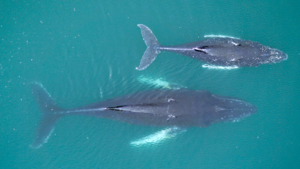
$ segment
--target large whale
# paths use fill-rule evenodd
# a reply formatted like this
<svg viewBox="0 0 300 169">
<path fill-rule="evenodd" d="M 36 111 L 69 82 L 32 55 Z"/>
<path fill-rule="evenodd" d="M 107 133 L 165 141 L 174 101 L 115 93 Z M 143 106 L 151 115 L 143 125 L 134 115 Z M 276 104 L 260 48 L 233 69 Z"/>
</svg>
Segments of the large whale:
<svg viewBox="0 0 300 169">
<path fill-rule="evenodd" d="M 83 115 L 116 120 L 134 124 L 171 127 L 171 129 L 166 131 L 171 135 L 178 131 L 178 128 L 185 128 L 194 126 L 199 127 L 206 127 L 214 123 L 229 121 L 235 121 L 248 116 L 256 112 L 256 107 L 248 102 L 234 98 L 215 95 L 207 91 L 191 90 L 186 89 L 170 90 L 161 90 L 143 91 L 111 99 L 106 100 L 78 108 L 64 109 L 57 105 L 43 86 L 38 83 L 31 84 L 33 96 L 35 97 L 40 109 L 43 113 L 36 134 L 35 139 L 31 147 L 35 148 L 39 148 L 47 141 L 55 127 L 56 122 L 62 117 L 70 115 Z"/>
<path fill-rule="evenodd" d="M 162 51 L 167 51 L 177 53 L 191 57 L 213 65 L 231 67 L 246 67 L 257 66 L 262 64 L 266 64 L 277 63 L 287 59 L 288 58 L 287 54 L 277 49 L 265 46 L 257 42 L 256 42 L 228 37 L 219 37 L 209 38 L 204 40 L 180 45 L 174 46 L 164 46 L 160 45 L 155 36 L 150 29 L 146 26 L 142 24 L 138 24 L 139 28 L 140 27 L 143 38 L 147 46 L 147 48 L 141 60 L 140 65 L 135 69 L 139 70 L 143 70 L 147 68 L 155 59 L 158 54 Z"/>
</svg>

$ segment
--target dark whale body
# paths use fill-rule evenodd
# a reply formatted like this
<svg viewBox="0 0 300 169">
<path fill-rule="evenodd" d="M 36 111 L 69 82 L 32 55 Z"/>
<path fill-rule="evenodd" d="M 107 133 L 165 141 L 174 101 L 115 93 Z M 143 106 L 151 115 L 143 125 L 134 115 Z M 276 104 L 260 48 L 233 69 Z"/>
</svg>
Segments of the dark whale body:
<svg viewBox="0 0 300 169">
<path fill-rule="evenodd" d="M 213 65 L 222 66 L 231 66 L 246 67 L 257 66 L 263 64 L 277 63 L 287 59 L 289 57 L 285 53 L 277 49 L 271 48 L 263 45 L 257 42 L 252 41 L 233 38 L 225 37 L 209 38 L 204 40 L 180 45 L 174 46 L 164 46 L 160 45 L 155 36 L 149 28 L 145 25 L 139 24 L 143 38 L 147 46 L 147 49 L 144 54 L 141 60 L 140 65 L 135 69 L 142 70 L 147 68 L 155 59 L 157 55 L 162 51 L 168 51 L 181 54 L 187 56 L 194 58 Z"/>
<path fill-rule="evenodd" d="M 248 116 L 256 112 L 256 107 L 249 103 L 239 99 L 215 95 L 214 95 L 207 91 L 195 91 L 186 89 L 172 90 L 163 90 L 143 91 L 103 101 L 77 108 L 69 109 L 65 109 L 58 107 L 51 97 L 42 85 L 35 82 L 32 86 L 33 94 L 43 114 L 36 135 L 34 143 L 31 146 L 35 148 L 41 147 L 43 143 L 45 143 L 54 129 L 56 123 L 59 118 L 69 115 L 83 115 L 116 120 L 130 123 L 143 125 L 181 127 L 185 128 L 193 126 L 200 127 L 206 127 L 214 123 L 229 121 L 234 121 Z"/>
</svg>

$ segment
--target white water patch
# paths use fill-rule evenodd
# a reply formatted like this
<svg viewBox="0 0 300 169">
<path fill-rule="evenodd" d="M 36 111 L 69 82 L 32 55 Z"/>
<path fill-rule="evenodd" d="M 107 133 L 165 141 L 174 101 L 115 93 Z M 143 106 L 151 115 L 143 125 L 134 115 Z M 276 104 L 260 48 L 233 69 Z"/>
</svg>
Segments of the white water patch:
<svg viewBox="0 0 300 169">
<path fill-rule="evenodd" d="M 205 38 L 211 38 L 218 37 L 223 38 L 227 38 L 240 39 L 240 38 L 230 36 L 224 35 L 216 35 L 210 34 L 212 35 L 204 35 Z"/>
<path fill-rule="evenodd" d="M 141 83 L 152 86 L 152 87 L 156 88 L 160 88 L 176 90 L 183 88 L 186 88 L 183 86 L 179 85 L 175 83 L 172 83 L 168 82 L 162 78 L 156 78 L 146 77 L 142 75 L 138 77 L 137 80 L 138 81 Z"/>
<path fill-rule="evenodd" d="M 157 88 L 164 88 L 171 89 L 170 82 L 169 84 L 166 80 L 165 82 L 162 78 L 155 79 L 146 77 L 142 75 L 138 77 L 137 80 L 142 83 L 153 86 Z"/>
<path fill-rule="evenodd" d="M 235 119 L 231 121 L 233 122 L 232 123 L 240 122 L 240 119 Z"/>
<path fill-rule="evenodd" d="M 230 70 L 237 69 L 240 67 L 236 66 L 219 66 L 213 65 L 205 64 L 201 66 L 204 68 L 212 69 L 223 70 Z"/>
<path fill-rule="evenodd" d="M 137 147 L 144 146 L 148 146 L 157 144 L 165 140 L 167 140 L 173 138 L 179 134 L 184 132 L 187 130 L 185 129 L 181 129 L 177 127 L 172 127 L 174 128 L 168 128 L 157 132 L 148 136 L 142 138 L 135 141 L 130 142 L 130 145 Z"/>
</svg>

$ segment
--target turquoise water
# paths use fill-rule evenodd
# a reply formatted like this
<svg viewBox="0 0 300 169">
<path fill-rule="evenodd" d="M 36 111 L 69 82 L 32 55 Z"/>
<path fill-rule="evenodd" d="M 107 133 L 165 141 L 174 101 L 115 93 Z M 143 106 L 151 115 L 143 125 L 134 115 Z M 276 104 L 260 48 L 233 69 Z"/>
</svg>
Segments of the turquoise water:
<svg viewBox="0 0 300 169">
<path fill-rule="evenodd" d="M 38 1 L 4 1 L 0 3 L 0 48 L 1 52 L 0 75 L 1 130 L 0 149 L 0 168 L 268 168 L 300 168 L 300 117 L 299 110 L 300 58 L 299 41 L 300 15 L 299 10 L 300 2 L 279 0 L 271 1 L 141 1 L 133 0 L 129 2 L 121 1 L 54 1 L 50 2 Z M 223 123 L 211 125 L 207 128 L 192 128 L 177 136 L 153 146 L 143 147 L 133 147 L 128 143 L 164 129 L 158 127 L 140 126 L 103 119 L 73 116 L 60 119 L 48 142 L 38 150 L 30 148 L 41 113 L 31 93 L 30 82 L 41 82 L 58 104 L 66 108 L 76 107 L 133 92 L 151 89 L 155 86 L 142 83 L 137 79 L 141 76 L 159 79 L 195 90 L 206 89 L 213 93 L 244 99 L 258 107 L 258 113 L 237 123 Z M 280 49 L 289 55 L 288 60 L 277 64 L 231 70 L 213 70 L 202 67 L 202 62 L 172 53 L 161 53 L 153 63 L 144 71 L 135 71 L 146 48 L 137 24 L 144 24 L 150 27 L 161 44 L 174 45 L 203 39 L 203 35 L 218 34 L 227 35 L 260 42 L 265 45 Z"/>
</svg>

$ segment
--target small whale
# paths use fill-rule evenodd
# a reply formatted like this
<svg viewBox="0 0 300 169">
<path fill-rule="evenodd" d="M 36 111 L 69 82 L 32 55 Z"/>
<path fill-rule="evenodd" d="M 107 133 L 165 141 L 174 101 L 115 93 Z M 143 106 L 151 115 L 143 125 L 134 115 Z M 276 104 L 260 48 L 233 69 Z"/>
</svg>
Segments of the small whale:
<svg viewBox="0 0 300 169">
<path fill-rule="evenodd" d="M 31 147 L 38 148 L 42 146 L 49 138 L 54 129 L 55 125 L 60 118 L 72 115 L 82 115 L 100 118 L 106 118 L 118 121 L 121 121 L 133 124 L 155 126 L 170 127 L 174 129 L 166 130 L 165 134 L 158 139 L 157 137 L 147 137 L 146 142 L 154 142 L 157 140 L 162 140 L 162 138 L 174 135 L 188 127 L 206 127 L 211 124 L 228 121 L 233 122 L 256 113 L 257 107 L 245 101 L 239 99 L 215 95 L 205 90 L 191 90 L 187 89 L 169 90 L 155 90 L 143 91 L 98 102 L 88 105 L 76 108 L 65 109 L 58 106 L 43 86 L 39 82 L 31 84 L 33 96 L 34 96 L 43 114 L 36 132 L 35 140 Z M 141 144 L 144 142 L 135 142 L 135 144 Z"/>
<path fill-rule="evenodd" d="M 218 66 L 237 67 L 247 67 L 258 66 L 262 64 L 266 64 L 277 63 L 287 59 L 288 55 L 281 51 L 277 49 L 262 45 L 262 44 L 248 40 L 244 40 L 230 37 L 213 37 L 200 41 L 193 42 L 175 46 L 162 46 L 158 41 L 152 31 L 146 26 L 142 24 L 138 24 L 138 27 L 140 27 L 143 38 L 147 46 L 147 48 L 141 60 L 140 65 L 135 69 L 139 70 L 143 70 L 147 68 L 155 59 L 158 54 L 162 51 L 167 51 L 181 54 L 201 61 L 209 64 Z"/>
</svg>

